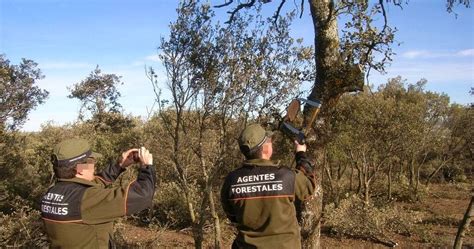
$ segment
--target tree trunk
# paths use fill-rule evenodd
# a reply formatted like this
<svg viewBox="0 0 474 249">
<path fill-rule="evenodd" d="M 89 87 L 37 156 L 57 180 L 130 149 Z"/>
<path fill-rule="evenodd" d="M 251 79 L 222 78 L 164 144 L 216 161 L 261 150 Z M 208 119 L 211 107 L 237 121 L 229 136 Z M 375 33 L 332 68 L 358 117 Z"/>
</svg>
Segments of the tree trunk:
<svg viewBox="0 0 474 249">
<path fill-rule="evenodd" d="M 426 185 L 428 186 L 429 185 L 431 180 L 439 171 L 448 161 L 449 160 L 443 160 L 441 164 L 430 174 L 426 181 Z"/>
<path fill-rule="evenodd" d="M 461 249 L 462 247 L 462 241 L 465 235 L 465 232 L 468 228 L 470 224 L 474 211 L 473 206 L 474 200 L 474 196 L 471 196 L 471 200 L 463 219 L 459 227 L 453 247 L 456 249 Z"/>
<path fill-rule="evenodd" d="M 409 183 L 411 188 L 413 189 L 415 182 L 415 168 L 414 163 L 415 165 L 414 158 L 411 158 L 410 162 L 409 163 Z"/>
<path fill-rule="evenodd" d="M 390 163 L 389 167 L 388 176 L 388 200 L 390 201 L 392 198 L 392 166 Z"/>
<path fill-rule="evenodd" d="M 200 249 L 202 248 L 203 235 L 202 230 L 202 225 L 196 219 L 196 213 L 194 209 L 194 206 L 190 197 L 189 198 L 189 194 L 185 194 L 185 198 L 187 203 L 188 210 L 192 223 L 192 227 L 193 237 L 195 245 L 195 248 Z M 187 188 L 186 191 L 188 192 Z"/>
<path fill-rule="evenodd" d="M 351 165 L 350 181 L 350 185 L 349 190 L 351 192 L 353 192 L 353 179 L 354 171 L 354 167 L 355 166 Z"/>
<path fill-rule="evenodd" d="M 338 208 L 340 203 L 340 182 L 338 181 L 335 183 L 336 187 L 334 193 L 335 194 L 334 199 L 335 207 Z"/>
<path fill-rule="evenodd" d="M 370 184 L 367 180 L 365 183 L 364 181 L 364 192 L 365 204 L 368 205 L 370 201 Z"/>
<path fill-rule="evenodd" d="M 419 199 L 418 188 L 419 190 L 420 180 L 420 170 L 421 166 L 419 166 L 416 173 L 416 179 L 414 193 L 417 201 Z"/>
<path fill-rule="evenodd" d="M 193 235 L 195 246 L 196 249 L 202 249 L 203 236 L 202 225 L 201 227 L 199 223 L 194 223 L 193 226 Z"/>
<path fill-rule="evenodd" d="M 327 92 L 328 78 L 330 69 L 339 65 L 340 61 L 339 51 L 339 41 L 337 21 L 334 15 L 333 8 L 334 3 L 330 0 L 309 0 L 310 9 L 313 22 L 315 37 L 314 41 L 316 54 L 315 58 L 316 64 L 316 76 L 314 85 L 308 99 L 315 100 L 323 100 L 323 96 L 328 96 Z M 317 177 L 316 188 L 316 194 L 309 200 L 304 203 L 302 215 L 302 226 L 301 230 L 302 238 L 302 244 L 303 248 L 320 248 L 320 234 L 321 226 L 320 222 L 322 215 L 323 197 L 321 181 L 321 177 L 323 172 L 322 166 L 320 172 Z M 305 105 L 304 112 L 304 126 L 308 127 L 313 120 L 316 109 Z"/>
<path fill-rule="evenodd" d="M 363 180 L 363 176 L 361 171 L 358 167 L 357 169 L 358 177 L 358 182 L 357 193 L 358 195 L 362 193 Z"/>
<path fill-rule="evenodd" d="M 212 217 L 214 222 L 214 230 L 215 234 L 214 247 L 216 249 L 218 249 L 222 248 L 221 231 L 220 225 L 220 221 L 215 207 L 215 203 L 213 195 L 212 189 L 211 189 L 208 194 L 209 196 L 209 202 L 211 214 Z"/>
<path fill-rule="evenodd" d="M 368 204 L 370 200 L 369 195 L 370 194 L 369 185 L 370 180 L 369 173 L 370 169 L 368 163 L 367 164 L 367 159 L 364 152 L 362 152 L 363 154 L 362 170 L 363 174 L 364 193 L 364 195 L 365 204 Z"/>
<path fill-rule="evenodd" d="M 308 0 L 312 18 L 315 35 L 315 50 L 316 74 L 315 81 L 308 99 L 313 100 L 318 100 L 322 102 L 321 112 L 322 120 L 324 120 L 328 110 L 334 107 L 342 93 L 362 89 L 364 84 L 363 74 L 358 66 L 346 65 L 342 62 L 341 56 L 339 52 L 340 46 L 337 21 L 335 10 L 335 4 L 333 0 Z M 322 214 L 322 192 L 321 181 L 319 180 L 317 188 L 321 192 L 317 198 L 313 198 L 312 203 L 304 206 L 307 208 L 306 213 L 313 215 L 303 218 L 303 224 L 309 224 L 301 229 L 302 234 L 307 236 L 303 236 L 303 248 L 319 248 L 320 225 L 320 221 Z M 313 122 L 319 110 L 306 104 L 304 107 L 304 127 L 308 130 L 313 127 Z M 322 149 L 327 143 L 330 137 L 325 137 L 322 132 L 317 132 L 318 138 L 318 144 L 317 148 Z M 315 231 L 308 231 L 305 229 L 313 229 L 314 227 Z"/>
<path fill-rule="evenodd" d="M 404 164 L 403 162 L 399 162 L 399 169 L 398 176 L 398 180 L 401 180 L 403 176 L 404 172 L 403 168 Z"/>
<path fill-rule="evenodd" d="M 321 166 L 319 171 L 316 175 L 315 194 L 310 198 L 302 203 L 301 224 L 302 248 L 320 248 L 320 229 L 323 205 L 322 204 L 323 193 L 322 186 L 322 177 L 324 169 Z"/>
</svg>

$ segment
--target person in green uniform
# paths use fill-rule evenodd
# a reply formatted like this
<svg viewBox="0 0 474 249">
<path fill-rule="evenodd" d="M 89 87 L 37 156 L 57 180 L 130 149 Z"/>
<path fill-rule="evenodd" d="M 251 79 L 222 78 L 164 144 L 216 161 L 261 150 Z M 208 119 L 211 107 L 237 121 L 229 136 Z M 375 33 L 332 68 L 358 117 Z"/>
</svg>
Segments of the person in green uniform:
<svg viewBox="0 0 474 249">
<path fill-rule="evenodd" d="M 73 138 L 64 141 L 56 145 L 51 158 L 55 175 L 58 179 L 54 185 L 50 187 L 41 200 L 41 215 L 44 222 L 46 232 L 51 244 L 51 248 L 109 248 L 114 246 L 111 238 L 113 231 L 113 221 L 120 217 L 138 212 L 152 205 L 152 201 L 155 188 L 156 176 L 153 164 L 153 156 L 146 148 L 132 149 L 123 152 L 118 161 L 110 164 L 101 172 L 95 175 L 95 161 L 101 155 L 92 151 L 87 141 L 83 139 Z M 136 180 L 125 186 L 114 187 L 110 185 L 134 162 L 138 162 L 140 166 Z"/>
<path fill-rule="evenodd" d="M 238 232 L 231 248 L 301 248 L 300 228 L 298 224 L 295 203 L 311 197 L 314 193 L 315 186 L 314 169 L 310 161 L 305 155 L 306 145 L 295 142 L 296 169 L 291 169 L 271 160 L 273 152 L 271 132 L 266 131 L 259 124 L 251 124 L 243 130 L 238 140 L 241 151 L 246 159 L 240 167 L 228 174 L 221 189 L 221 200 L 226 216 L 237 226 Z"/>
</svg>

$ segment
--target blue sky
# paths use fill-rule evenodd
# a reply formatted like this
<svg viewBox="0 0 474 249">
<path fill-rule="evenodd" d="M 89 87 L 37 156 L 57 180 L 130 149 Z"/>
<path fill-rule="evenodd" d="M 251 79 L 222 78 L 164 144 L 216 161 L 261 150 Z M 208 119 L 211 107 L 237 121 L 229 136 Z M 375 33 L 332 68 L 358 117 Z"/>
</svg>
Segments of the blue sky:
<svg viewBox="0 0 474 249">
<path fill-rule="evenodd" d="M 37 85 L 49 91 L 50 95 L 46 102 L 31 113 L 23 129 L 28 131 L 39 130 L 42 124 L 49 120 L 58 125 L 76 121 L 80 103 L 67 97 L 68 93 L 67 88 L 85 79 L 98 64 L 104 73 L 113 73 L 121 76 L 124 83 L 120 88 L 122 96 L 119 101 L 124 107 L 126 113 L 144 117 L 153 105 L 154 97 L 152 86 L 145 75 L 145 66 L 160 67 L 160 63 L 156 58 L 160 37 L 169 35 L 168 24 L 176 18 L 177 0 L 4 0 L 0 0 L 0 53 L 5 54 L 12 64 L 18 64 L 23 57 L 36 61 L 45 76 Z M 375 85 L 386 82 L 388 78 L 400 75 L 412 84 L 424 77 L 428 80 L 427 90 L 447 93 L 453 102 L 464 104 L 474 102 L 474 98 L 467 93 L 474 84 L 474 11 L 461 6 L 455 9 L 458 17 L 445 11 L 445 0 L 412 0 L 403 9 L 393 6 L 388 7 L 389 22 L 398 29 L 396 40 L 402 44 L 393 48 L 397 54 L 386 75 L 372 74 L 369 82 Z M 308 45 L 313 41 L 313 30 L 307 7 L 303 18 L 296 21 L 291 28 L 294 37 L 303 37 Z M 218 15 L 225 15 L 225 9 L 216 9 Z M 294 1 L 288 1 L 287 6 L 292 7 Z M 213 4 L 225 2 L 213 0 Z M 272 5 L 265 8 L 273 11 Z"/>
</svg>

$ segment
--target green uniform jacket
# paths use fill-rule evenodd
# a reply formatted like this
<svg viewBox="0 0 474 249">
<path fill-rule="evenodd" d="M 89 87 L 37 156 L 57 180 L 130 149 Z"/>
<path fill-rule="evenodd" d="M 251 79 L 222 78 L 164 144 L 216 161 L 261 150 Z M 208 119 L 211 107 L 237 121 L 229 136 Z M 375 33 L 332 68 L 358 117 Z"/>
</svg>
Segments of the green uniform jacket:
<svg viewBox="0 0 474 249">
<path fill-rule="evenodd" d="M 80 178 L 60 179 L 46 192 L 41 201 L 41 211 L 47 233 L 51 243 L 51 248 L 108 248 L 113 230 L 113 222 L 116 218 L 138 212 L 152 205 L 156 177 L 154 167 L 150 165 L 139 169 L 138 178 L 127 186 L 115 187 L 110 186 L 124 170 L 116 165 L 109 165 L 104 171 L 97 175 L 95 180 L 91 182 Z"/>
<path fill-rule="evenodd" d="M 313 173 L 306 175 L 302 171 L 282 166 L 272 161 L 260 159 L 244 161 L 243 166 L 231 172 L 226 178 L 221 191 L 221 201 L 225 212 L 230 220 L 236 224 L 239 232 L 233 244 L 233 248 L 268 248 L 272 249 L 283 248 L 301 248 L 300 234 L 295 205 L 295 201 L 303 201 L 311 196 L 314 192 L 314 177 Z M 309 163 L 303 152 L 297 152 L 296 157 L 297 163 Z"/>
</svg>

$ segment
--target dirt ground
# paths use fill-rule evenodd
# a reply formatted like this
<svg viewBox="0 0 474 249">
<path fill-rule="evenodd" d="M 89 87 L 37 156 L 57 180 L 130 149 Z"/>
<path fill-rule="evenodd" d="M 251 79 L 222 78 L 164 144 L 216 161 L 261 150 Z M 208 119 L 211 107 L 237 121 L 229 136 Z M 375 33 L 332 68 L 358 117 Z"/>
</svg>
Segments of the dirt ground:
<svg viewBox="0 0 474 249">
<path fill-rule="evenodd" d="M 415 232 L 409 235 L 392 234 L 388 235 L 389 239 L 396 242 L 398 248 L 452 248 L 453 242 L 456 235 L 458 225 L 462 218 L 470 201 L 472 186 L 467 184 L 461 185 L 444 184 L 442 185 L 431 185 L 429 193 L 421 202 L 409 203 L 396 203 L 405 210 L 416 211 L 422 215 L 422 221 L 416 224 Z M 159 229 L 160 230 L 137 227 L 127 224 L 120 224 L 119 248 L 194 248 L 194 241 L 190 230 L 175 231 Z M 386 248 L 386 246 L 376 242 L 368 240 L 350 238 L 332 237 L 323 232 L 321 235 L 321 242 L 322 248 Z M 224 248 L 230 248 L 234 235 L 232 228 L 223 227 L 223 240 Z M 472 227 L 464 239 L 464 244 L 463 248 L 474 248 L 474 233 Z M 204 248 L 213 248 L 213 244 L 212 237 L 208 236 L 205 240 Z"/>
</svg>

